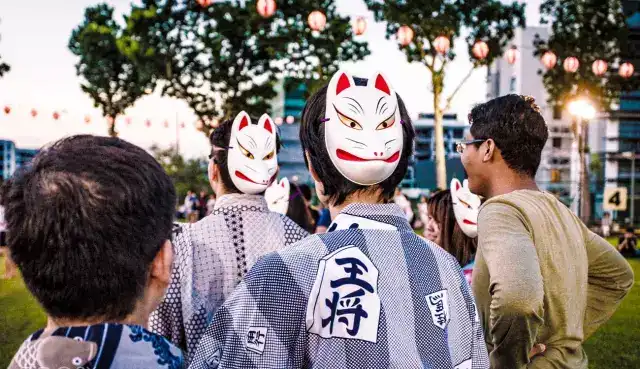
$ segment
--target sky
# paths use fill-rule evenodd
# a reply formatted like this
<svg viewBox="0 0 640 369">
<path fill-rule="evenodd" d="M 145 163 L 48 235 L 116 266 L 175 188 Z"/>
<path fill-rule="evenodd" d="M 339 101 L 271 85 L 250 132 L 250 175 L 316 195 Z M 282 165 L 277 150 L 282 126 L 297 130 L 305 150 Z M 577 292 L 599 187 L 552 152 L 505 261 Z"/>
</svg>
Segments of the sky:
<svg viewBox="0 0 640 369">
<path fill-rule="evenodd" d="M 75 72 L 76 57 L 68 50 L 67 43 L 71 32 L 82 20 L 85 8 L 99 2 L 95 0 L 36 1 L 16 1 L 2 0 L 0 4 L 0 57 L 13 68 L 0 81 L 0 109 L 10 105 L 11 113 L 7 115 L 0 111 L 0 139 L 13 139 L 18 147 L 35 148 L 65 136 L 80 133 L 106 135 L 106 122 L 90 99 L 80 88 L 80 81 Z M 386 40 L 384 23 L 376 23 L 362 0 L 336 0 L 339 12 L 353 17 L 364 16 L 368 22 L 367 32 L 361 37 L 368 42 L 371 53 L 365 60 L 354 63 L 345 63 L 344 68 L 359 76 L 368 76 L 377 71 L 383 72 L 403 99 L 414 119 L 420 113 L 433 111 L 433 96 L 429 88 L 430 74 L 421 64 L 409 64 L 393 39 Z M 129 127 L 123 122 L 116 124 L 121 137 L 147 149 L 154 144 L 165 148 L 179 142 L 181 152 L 188 157 L 205 156 L 209 151 L 206 137 L 194 128 L 195 116 L 183 102 L 153 94 L 141 99 L 125 112 L 133 121 Z M 464 117 L 471 106 L 484 100 L 486 93 L 486 69 L 480 68 L 475 71 L 453 101 L 452 111 Z M 459 41 L 456 45 L 457 60 L 448 67 L 444 94 L 453 90 L 470 68 L 465 44 Z M 527 4 L 527 25 L 538 25 L 540 0 L 524 0 Z M 131 0 L 108 0 L 119 15 L 130 9 Z M 176 129 L 176 122 L 185 122 L 186 129 Z M 31 108 L 39 111 L 36 119 L 30 116 Z M 152 121 L 152 128 L 147 128 L 144 123 L 148 119 Z M 91 124 L 85 124 L 83 118 L 89 114 Z M 55 121 L 52 114 L 57 111 L 62 115 Z M 169 128 L 163 127 L 166 120 L 171 124 Z"/>
</svg>

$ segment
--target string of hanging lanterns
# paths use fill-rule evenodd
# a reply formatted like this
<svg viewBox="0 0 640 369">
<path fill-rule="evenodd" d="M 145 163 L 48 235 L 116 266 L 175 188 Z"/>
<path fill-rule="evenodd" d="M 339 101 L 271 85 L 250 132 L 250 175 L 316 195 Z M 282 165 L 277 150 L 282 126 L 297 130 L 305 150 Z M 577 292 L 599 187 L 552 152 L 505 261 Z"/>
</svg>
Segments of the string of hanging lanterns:
<svg viewBox="0 0 640 369">
<path fill-rule="evenodd" d="M 606 60 L 598 59 L 593 62 L 591 66 L 592 72 L 597 76 L 604 76 L 608 69 L 609 65 Z M 551 69 L 555 67 L 558 59 L 555 53 L 549 50 L 545 52 L 541 58 L 541 62 L 547 69 Z M 563 69 L 569 73 L 574 73 L 578 71 L 580 63 L 577 57 L 571 56 L 565 59 L 563 63 Z M 619 65 L 618 74 L 624 78 L 630 78 L 634 73 L 634 65 L 628 62 L 625 62 Z"/>
</svg>

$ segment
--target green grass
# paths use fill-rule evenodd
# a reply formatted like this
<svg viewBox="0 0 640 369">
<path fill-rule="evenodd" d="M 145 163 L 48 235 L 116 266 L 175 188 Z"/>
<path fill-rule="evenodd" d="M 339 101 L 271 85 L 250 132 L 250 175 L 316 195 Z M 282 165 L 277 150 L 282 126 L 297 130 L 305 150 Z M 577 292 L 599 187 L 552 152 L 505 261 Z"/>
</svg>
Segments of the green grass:
<svg viewBox="0 0 640 369">
<path fill-rule="evenodd" d="M 640 368 L 640 259 L 628 260 L 634 269 L 636 282 L 634 287 L 611 319 L 588 340 L 585 344 L 590 363 L 589 368 L 596 369 L 635 369 Z M 8 281 L 0 279 L 0 368 L 7 367 L 13 355 L 25 338 L 30 334 L 45 325 L 46 319 L 40 307 L 28 292 L 19 278 Z M 4 268 L 3 261 L 0 257 L 0 275 Z"/>
</svg>

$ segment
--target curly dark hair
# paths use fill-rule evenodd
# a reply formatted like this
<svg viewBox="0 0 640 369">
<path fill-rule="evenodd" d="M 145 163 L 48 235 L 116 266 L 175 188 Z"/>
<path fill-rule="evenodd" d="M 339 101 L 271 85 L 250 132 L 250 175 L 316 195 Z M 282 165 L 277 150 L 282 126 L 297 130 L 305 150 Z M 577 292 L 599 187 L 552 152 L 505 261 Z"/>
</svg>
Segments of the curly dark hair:
<svg viewBox="0 0 640 369">
<path fill-rule="evenodd" d="M 440 231 L 441 247 L 455 257 L 459 263 L 462 268 L 472 261 L 477 247 L 477 238 L 470 238 L 461 229 L 455 217 L 453 206 L 452 197 L 449 190 L 440 190 L 432 195 L 427 202 L 427 207 L 429 216 L 433 217 L 440 226 Z"/>
<path fill-rule="evenodd" d="M 393 197 L 396 188 L 405 176 L 414 148 L 415 131 L 403 101 L 398 94 L 398 105 L 403 123 L 404 140 L 402 153 L 397 167 L 391 176 L 379 184 L 371 186 L 358 185 L 345 178 L 337 169 L 332 162 L 326 147 L 324 135 L 324 126 L 321 121 L 325 117 L 327 85 L 313 95 L 307 102 L 302 113 L 302 120 L 300 130 L 300 136 L 303 152 L 308 153 L 312 165 L 324 186 L 324 195 L 328 197 L 333 205 L 341 205 L 349 195 L 360 191 L 371 192 L 382 189 L 382 200 L 386 201 Z M 354 78 L 355 85 L 366 86 L 368 79 Z M 309 167 L 306 155 L 305 156 L 305 164 Z"/>
<path fill-rule="evenodd" d="M 475 139 L 493 139 L 502 156 L 509 167 L 515 171 L 534 177 L 540 164 L 542 150 L 548 138 L 548 127 L 533 97 L 513 94 L 499 97 L 474 107 L 469 115 L 469 121 L 471 125 L 470 131 Z"/>
</svg>

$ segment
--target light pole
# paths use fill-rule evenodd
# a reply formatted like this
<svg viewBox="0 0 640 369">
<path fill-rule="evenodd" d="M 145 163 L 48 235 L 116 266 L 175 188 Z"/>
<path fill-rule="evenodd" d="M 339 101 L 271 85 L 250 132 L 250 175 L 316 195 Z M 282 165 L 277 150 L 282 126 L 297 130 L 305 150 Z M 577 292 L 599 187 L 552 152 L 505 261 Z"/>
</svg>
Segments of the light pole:
<svg viewBox="0 0 640 369">
<path fill-rule="evenodd" d="M 576 119 L 576 135 L 577 143 L 575 140 L 573 146 L 578 149 L 579 173 L 577 184 L 577 195 L 574 199 L 574 210 L 583 221 L 588 220 L 589 214 L 585 209 L 587 204 L 584 200 L 584 192 L 585 183 L 589 182 L 585 181 L 586 173 L 585 148 L 586 144 L 585 140 L 586 122 L 595 117 L 596 111 L 593 105 L 587 100 L 582 98 L 572 101 L 568 106 L 570 114 Z"/>
<path fill-rule="evenodd" d="M 635 222 L 634 216 L 635 200 L 635 166 L 636 152 L 635 151 L 631 152 L 625 152 L 620 155 L 631 160 L 631 175 L 630 196 L 630 217 L 632 226 Z"/>
</svg>

